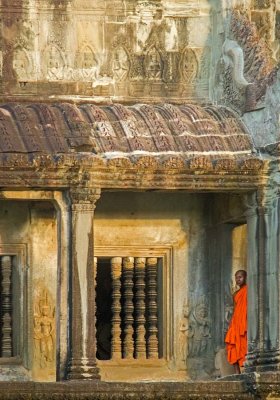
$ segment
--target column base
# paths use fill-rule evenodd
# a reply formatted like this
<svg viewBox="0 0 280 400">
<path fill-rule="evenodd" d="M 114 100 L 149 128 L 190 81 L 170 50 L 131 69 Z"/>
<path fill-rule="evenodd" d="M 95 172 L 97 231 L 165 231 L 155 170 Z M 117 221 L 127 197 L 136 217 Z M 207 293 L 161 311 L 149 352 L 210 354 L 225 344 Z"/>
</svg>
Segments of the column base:
<svg viewBox="0 0 280 400">
<path fill-rule="evenodd" d="M 100 380 L 101 378 L 98 367 L 95 360 L 90 360 L 86 358 L 87 359 L 71 359 L 69 363 L 67 378 L 69 380 Z"/>
<path fill-rule="evenodd" d="M 265 350 L 248 353 L 246 359 L 245 368 L 245 372 L 249 373 L 251 372 L 280 371 L 280 349 L 274 350 Z"/>
</svg>

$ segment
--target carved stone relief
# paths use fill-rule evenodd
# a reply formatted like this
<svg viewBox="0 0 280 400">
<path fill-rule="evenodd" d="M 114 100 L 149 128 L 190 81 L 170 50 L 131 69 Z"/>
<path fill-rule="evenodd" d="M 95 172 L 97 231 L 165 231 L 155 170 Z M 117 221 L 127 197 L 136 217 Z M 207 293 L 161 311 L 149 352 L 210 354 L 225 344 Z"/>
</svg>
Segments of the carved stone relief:
<svg viewBox="0 0 280 400">
<path fill-rule="evenodd" d="M 17 48 L 14 50 L 13 57 L 13 68 L 17 76 L 17 80 L 20 81 L 28 81 L 32 79 L 33 77 L 33 63 L 31 57 L 31 55 L 25 49 Z"/>
<path fill-rule="evenodd" d="M 84 45 L 77 54 L 76 68 L 72 73 L 69 67 L 68 72 L 69 78 L 73 80 L 84 81 L 96 81 L 98 74 L 98 63 L 92 46 L 88 44 L 84 44 Z"/>
<path fill-rule="evenodd" d="M 189 318 L 189 330 L 188 337 L 189 335 L 188 352 L 188 357 L 196 357 L 205 354 L 209 348 L 209 340 L 211 337 L 210 321 L 209 310 L 209 306 L 204 296 L 202 296 L 192 307 L 190 311 Z"/>
<path fill-rule="evenodd" d="M 190 301 L 188 323 L 188 343 L 187 352 L 188 356 L 187 360 L 188 370 L 191 377 L 195 369 L 201 378 L 207 378 L 211 372 L 208 365 L 209 357 L 210 359 L 212 354 L 211 329 L 211 325 L 209 311 L 209 305 L 205 296 L 198 297 L 196 295 L 193 300 Z"/>
<path fill-rule="evenodd" d="M 189 324 L 189 319 L 190 311 L 189 306 L 186 300 L 183 306 L 183 315 L 181 321 L 180 319 L 179 332 L 179 357 L 180 367 L 182 368 L 186 368 L 186 362 L 188 355 L 188 346 Z"/>
<path fill-rule="evenodd" d="M 119 81 L 124 81 L 128 76 L 130 68 L 130 64 L 128 54 L 124 47 L 121 46 L 116 49 L 115 50 L 113 54 L 112 69 L 113 78 L 118 82 Z"/>
<path fill-rule="evenodd" d="M 196 56 L 194 50 L 190 48 L 186 48 L 183 53 L 180 65 L 181 69 L 182 78 L 186 83 L 190 83 L 194 82 L 195 78 L 197 77 L 198 69 L 198 65 Z"/>
<path fill-rule="evenodd" d="M 55 354 L 55 308 L 53 301 L 49 292 L 47 289 L 42 289 L 37 295 L 35 299 L 34 310 L 33 324 L 34 324 L 33 330 L 34 344 L 34 363 L 38 369 L 48 369 L 53 367 L 53 365 Z"/>
<path fill-rule="evenodd" d="M 162 58 L 159 52 L 156 48 L 157 47 L 152 47 L 147 53 L 145 59 L 145 69 L 146 77 L 151 80 L 159 80 L 162 78 L 163 68 L 163 63 Z"/>
<path fill-rule="evenodd" d="M 56 45 L 52 44 L 53 45 L 49 45 L 45 51 L 42 56 L 42 59 L 45 59 L 45 63 L 47 71 L 46 76 L 47 74 L 47 79 L 51 81 L 57 81 L 65 79 L 67 73 L 66 62 L 65 57 L 62 50 Z"/>
<path fill-rule="evenodd" d="M 267 43 L 271 38 L 271 25 L 269 12 L 252 11 L 251 14 L 251 19 L 255 24 L 258 32 L 261 39 L 265 40 Z"/>
</svg>

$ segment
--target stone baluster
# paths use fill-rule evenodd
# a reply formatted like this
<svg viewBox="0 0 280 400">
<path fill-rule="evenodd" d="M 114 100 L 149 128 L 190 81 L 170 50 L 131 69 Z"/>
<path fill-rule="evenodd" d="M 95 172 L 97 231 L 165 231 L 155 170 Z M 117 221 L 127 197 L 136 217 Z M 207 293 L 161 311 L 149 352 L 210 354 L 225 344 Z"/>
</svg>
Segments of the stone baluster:
<svg viewBox="0 0 280 400">
<path fill-rule="evenodd" d="M 71 351 L 70 356 L 68 372 L 68 379 L 82 379 L 91 380 L 100 379 L 98 368 L 96 362 L 96 339 L 95 314 L 96 310 L 95 301 L 95 273 L 93 273 L 94 263 L 93 248 L 93 221 L 95 205 L 100 196 L 100 189 L 76 188 L 70 191 L 72 224 L 71 225 L 72 253 L 72 264 L 70 289 L 71 293 L 70 347 Z"/>
<path fill-rule="evenodd" d="M 158 358 L 158 330 L 157 323 L 158 325 L 157 308 L 157 266 L 158 262 L 157 258 L 147 258 L 147 284 L 148 288 L 147 292 L 148 300 L 148 333 L 147 354 L 147 358 L 154 359 Z"/>
<path fill-rule="evenodd" d="M 122 257 L 113 257 L 111 260 L 111 265 L 112 287 L 112 332 L 111 359 L 119 359 L 122 357 L 121 328 L 121 318 L 120 314 L 121 310 L 121 281 L 122 261 Z"/>
<path fill-rule="evenodd" d="M 133 297 L 133 288 L 134 282 L 133 284 L 134 268 L 134 257 L 127 257 L 123 259 L 123 266 L 124 288 L 124 296 L 125 300 L 124 307 L 124 322 L 125 326 L 124 330 L 125 334 L 124 343 L 124 358 L 131 359 L 133 358 L 134 348 L 133 331 L 134 333 L 133 325 L 134 319 L 133 314 L 134 310 Z"/>
<path fill-rule="evenodd" d="M 135 358 L 142 359 L 146 358 L 146 349 L 145 332 L 146 334 L 145 327 L 145 266 L 146 258 L 135 258 L 135 274 L 136 302 L 135 306 L 136 310 L 136 316 L 135 320 L 136 326 L 136 333 L 135 354 Z"/>
<path fill-rule="evenodd" d="M 12 357 L 12 293 L 11 288 L 12 284 L 11 280 L 12 276 L 12 256 L 3 256 L 1 259 L 1 270 L 2 274 L 1 293 L 2 314 L 1 316 L 2 330 L 2 334 L 1 353 L 2 357 Z"/>
</svg>

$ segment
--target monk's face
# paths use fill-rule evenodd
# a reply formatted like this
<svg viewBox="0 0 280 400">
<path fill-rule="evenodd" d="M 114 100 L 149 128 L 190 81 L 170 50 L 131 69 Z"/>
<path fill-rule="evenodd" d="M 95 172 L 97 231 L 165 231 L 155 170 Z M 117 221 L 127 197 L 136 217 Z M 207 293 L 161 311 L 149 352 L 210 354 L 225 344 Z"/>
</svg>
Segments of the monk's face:
<svg viewBox="0 0 280 400">
<path fill-rule="evenodd" d="M 238 271 L 237 273 L 236 271 L 235 278 L 236 284 L 240 287 L 244 286 L 246 283 L 246 274 L 245 276 L 244 272 Z"/>
</svg>

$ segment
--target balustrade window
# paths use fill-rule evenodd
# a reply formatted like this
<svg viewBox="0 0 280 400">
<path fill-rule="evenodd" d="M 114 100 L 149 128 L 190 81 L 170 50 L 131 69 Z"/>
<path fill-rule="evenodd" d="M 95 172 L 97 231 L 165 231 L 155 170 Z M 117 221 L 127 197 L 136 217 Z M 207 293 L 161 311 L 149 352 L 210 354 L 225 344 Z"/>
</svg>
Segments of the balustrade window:
<svg viewBox="0 0 280 400">
<path fill-rule="evenodd" d="M 96 280 L 96 298 L 97 312 L 96 316 L 97 340 L 97 358 L 101 360 L 132 359 L 157 359 L 163 357 L 162 314 L 162 259 L 157 257 L 114 257 L 110 258 L 98 257 L 96 268 L 97 273 Z"/>
</svg>

